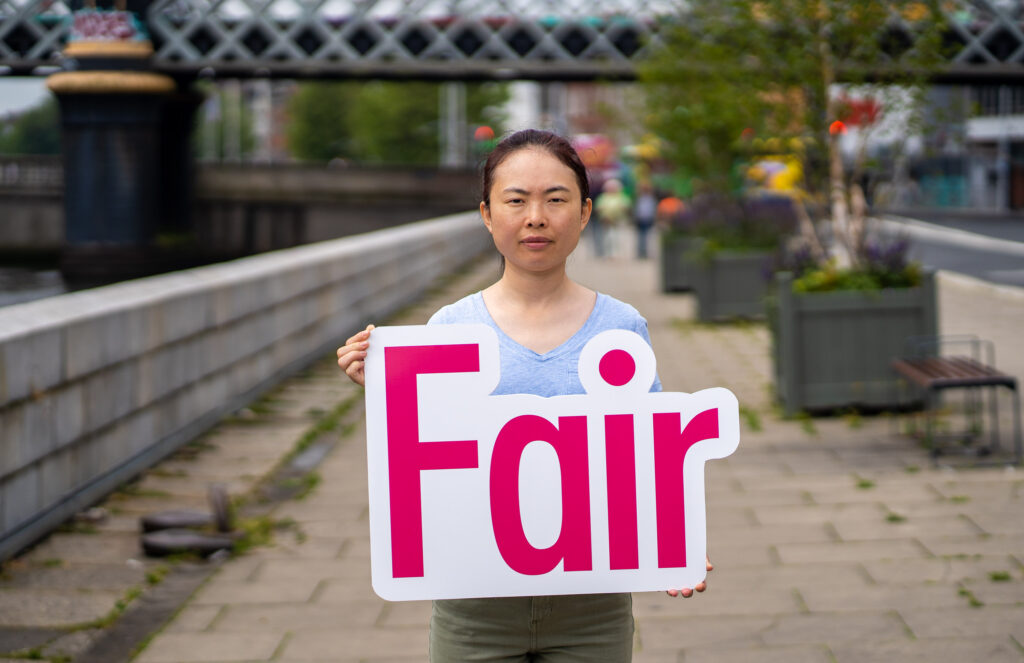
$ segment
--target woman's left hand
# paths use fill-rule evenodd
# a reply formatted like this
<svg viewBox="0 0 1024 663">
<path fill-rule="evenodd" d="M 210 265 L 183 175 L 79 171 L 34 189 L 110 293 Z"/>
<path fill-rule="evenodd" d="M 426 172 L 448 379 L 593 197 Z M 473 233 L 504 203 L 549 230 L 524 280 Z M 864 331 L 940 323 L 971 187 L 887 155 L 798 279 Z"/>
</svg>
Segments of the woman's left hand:
<svg viewBox="0 0 1024 663">
<path fill-rule="evenodd" d="M 690 598 L 694 593 L 694 591 L 699 592 L 705 591 L 707 587 L 706 581 L 702 581 L 693 588 L 671 589 L 667 590 L 667 594 L 672 597 L 681 596 L 684 598 Z M 708 558 L 706 556 L 706 568 L 709 573 L 713 570 L 713 566 Z"/>
</svg>

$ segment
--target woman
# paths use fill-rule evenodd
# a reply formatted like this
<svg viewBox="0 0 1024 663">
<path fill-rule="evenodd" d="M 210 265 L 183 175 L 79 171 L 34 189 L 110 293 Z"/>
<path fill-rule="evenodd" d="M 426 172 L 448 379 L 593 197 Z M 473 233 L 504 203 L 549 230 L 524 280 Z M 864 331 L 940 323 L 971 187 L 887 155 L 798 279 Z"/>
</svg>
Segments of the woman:
<svg viewBox="0 0 1024 663">
<path fill-rule="evenodd" d="M 649 340 L 646 322 L 633 307 L 580 285 L 568 278 L 565 265 L 593 211 L 585 171 L 577 153 L 565 139 L 548 132 L 527 129 L 504 138 L 489 156 L 484 167 L 480 213 L 504 262 L 503 276 L 493 285 L 437 311 L 427 324 L 481 323 L 490 325 L 499 334 L 501 377 L 495 394 L 524 393 L 547 396 L 584 393 L 576 371 L 580 351 L 588 339 L 607 329 L 629 329 Z M 633 625 L 630 594 L 592 594 L 571 596 L 488 598 L 435 601 L 430 632 L 430 656 L 432 663 L 453 663 L 465 661 L 626 662 L 631 660 Z M 373 325 L 352 337 L 338 351 L 338 364 L 357 384 L 364 384 L 363 362 Z M 669 595 L 691 596 L 693 589 L 669 590 Z M 694 589 L 706 589 L 703 582 Z"/>
</svg>

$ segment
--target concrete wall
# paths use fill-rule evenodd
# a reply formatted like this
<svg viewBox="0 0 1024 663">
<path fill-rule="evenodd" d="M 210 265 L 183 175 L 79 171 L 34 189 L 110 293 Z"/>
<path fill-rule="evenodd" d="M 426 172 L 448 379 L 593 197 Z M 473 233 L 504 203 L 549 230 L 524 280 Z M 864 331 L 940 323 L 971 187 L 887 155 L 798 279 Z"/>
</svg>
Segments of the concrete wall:
<svg viewBox="0 0 1024 663">
<path fill-rule="evenodd" d="M 31 156 L 26 157 L 0 157 L 0 249 L 35 249 L 52 250 L 61 247 L 64 238 L 63 174 L 60 157 Z"/>
<path fill-rule="evenodd" d="M 49 195 L 22 195 L 0 194 L 0 250 L 40 250 L 53 251 L 58 249 L 64 244 L 64 217 L 62 192 Z"/>
<path fill-rule="evenodd" d="M 192 213 L 197 239 L 204 249 L 220 254 L 258 252 L 357 234 L 478 207 L 478 174 L 472 169 L 397 167 L 356 167 L 297 164 L 198 164 L 196 168 L 196 192 Z M 0 157 L 0 250 L 60 250 L 65 238 L 63 168 L 60 157 L 17 157 Z"/>
<path fill-rule="evenodd" d="M 350 166 L 317 166 L 301 164 L 205 164 L 198 166 L 194 219 L 200 246 L 221 252 L 260 251 L 335 238 L 390 227 L 415 220 L 477 208 L 478 202 L 479 175 L 472 169 Z"/>
<path fill-rule="evenodd" d="M 10 556 L 73 514 L 200 433 L 280 380 L 337 346 L 349 333 L 415 299 L 433 280 L 493 245 L 475 212 L 462 214 L 65 295 L 0 309 L 0 560 Z"/>
</svg>

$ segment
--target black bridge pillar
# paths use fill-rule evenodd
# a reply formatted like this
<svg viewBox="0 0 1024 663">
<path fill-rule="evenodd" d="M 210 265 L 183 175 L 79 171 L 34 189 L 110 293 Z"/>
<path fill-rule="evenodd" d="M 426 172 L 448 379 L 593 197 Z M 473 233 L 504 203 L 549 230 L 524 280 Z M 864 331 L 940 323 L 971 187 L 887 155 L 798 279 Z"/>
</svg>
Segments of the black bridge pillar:
<svg viewBox="0 0 1024 663">
<path fill-rule="evenodd" d="M 152 47 L 134 11 L 76 8 L 71 38 L 65 50 L 65 71 L 51 75 L 46 83 L 60 101 L 65 181 L 65 246 L 62 257 L 62 270 L 70 282 L 85 283 L 108 282 L 155 273 L 182 266 L 183 255 L 178 249 L 191 227 L 192 180 L 193 172 L 190 135 L 200 98 L 187 85 L 150 69 Z M 144 10 L 139 1 L 133 9 Z"/>
</svg>

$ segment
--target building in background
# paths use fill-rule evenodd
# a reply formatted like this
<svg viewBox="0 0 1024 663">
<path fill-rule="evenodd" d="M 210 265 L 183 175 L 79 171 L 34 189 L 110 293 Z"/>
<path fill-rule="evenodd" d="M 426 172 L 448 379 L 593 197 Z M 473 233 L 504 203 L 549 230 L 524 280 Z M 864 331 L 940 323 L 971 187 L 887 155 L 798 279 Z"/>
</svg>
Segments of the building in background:
<svg viewBox="0 0 1024 663">
<path fill-rule="evenodd" d="M 935 86 L 928 90 L 923 124 L 902 136 L 883 138 L 870 146 L 872 195 L 874 202 L 895 207 L 922 207 L 966 209 L 998 213 L 1024 209 L 1024 86 L 980 85 Z"/>
<path fill-rule="evenodd" d="M 1024 86 L 996 85 L 970 87 L 969 97 L 974 115 L 966 120 L 967 185 L 970 196 L 970 206 L 977 209 L 999 211 L 1024 209 Z"/>
</svg>

